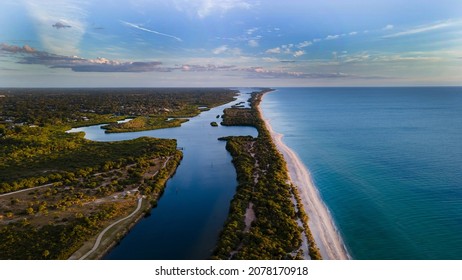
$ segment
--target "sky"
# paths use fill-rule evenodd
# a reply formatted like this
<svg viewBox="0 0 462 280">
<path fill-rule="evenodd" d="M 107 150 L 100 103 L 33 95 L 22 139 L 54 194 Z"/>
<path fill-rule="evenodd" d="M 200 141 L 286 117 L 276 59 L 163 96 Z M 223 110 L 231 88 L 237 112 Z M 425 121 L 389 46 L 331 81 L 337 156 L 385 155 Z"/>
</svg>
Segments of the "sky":
<svg viewBox="0 0 462 280">
<path fill-rule="evenodd" d="M 0 87 L 209 87 L 266 86 L 270 87 L 297 86 L 415 86 L 462 85 L 462 0 L 292 0 L 288 1 L 274 0 L 111 0 L 0 0 Z"/>
</svg>

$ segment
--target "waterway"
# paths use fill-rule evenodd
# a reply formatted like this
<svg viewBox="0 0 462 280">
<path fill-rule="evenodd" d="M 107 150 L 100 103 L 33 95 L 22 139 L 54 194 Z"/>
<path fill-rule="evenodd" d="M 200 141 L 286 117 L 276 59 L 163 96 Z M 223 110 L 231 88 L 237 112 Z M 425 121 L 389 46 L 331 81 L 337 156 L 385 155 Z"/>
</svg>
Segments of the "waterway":
<svg viewBox="0 0 462 280">
<path fill-rule="evenodd" d="M 151 210 L 151 215 L 141 220 L 118 245 L 106 255 L 104 259 L 133 259 L 137 260 L 172 259 L 206 259 L 210 257 L 228 213 L 230 202 L 237 186 L 236 173 L 229 154 L 225 148 L 225 142 L 217 140 L 219 137 L 226 136 L 250 135 L 256 137 L 258 132 L 252 127 L 229 127 L 223 126 L 213 127 L 209 124 L 214 121 L 221 122 L 221 118 L 216 119 L 218 115 L 222 115 L 225 108 L 243 102 L 248 106 L 249 93 L 254 89 L 239 89 L 241 93 L 235 101 L 203 112 L 180 127 L 138 132 L 105 134 L 100 125 L 72 129 L 70 132 L 84 131 L 86 139 L 97 141 L 119 141 L 133 139 L 144 136 L 163 138 L 177 139 L 178 147 L 183 149 L 184 156 L 175 174 L 167 183 L 167 187 L 156 208 Z"/>
</svg>

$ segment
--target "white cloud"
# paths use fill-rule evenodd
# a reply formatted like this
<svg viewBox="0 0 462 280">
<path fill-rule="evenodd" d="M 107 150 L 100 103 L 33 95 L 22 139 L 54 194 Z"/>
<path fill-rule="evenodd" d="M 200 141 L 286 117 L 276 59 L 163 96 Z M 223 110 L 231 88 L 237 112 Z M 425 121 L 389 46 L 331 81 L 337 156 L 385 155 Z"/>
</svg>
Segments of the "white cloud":
<svg viewBox="0 0 462 280">
<path fill-rule="evenodd" d="M 444 28 L 453 26 L 457 24 L 461 25 L 462 21 L 447 21 L 445 22 L 441 22 L 428 25 L 420 26 L 413 28 L 400 32 L 384 36 L 382 37 L 385 38 L 390 38 L 417 34 L 427 32 Z"/>
<path fill-rule="evenodd" d="M 255 28 L 248 29 L 246 32 L 248 35 L 251 35 L 259 29 L 258 27 L 253 27 Z"/>
<path fill-rule="evenodd" d="M 295 51 L 293 55 L 294 57 L 298 57 L 304 55 L 305 53 L 305 51 L 301 50 L 297 50 L 299 51 Z"/>
<path fill-rule="evenodd" d="M 249 73 L 249 78 L 261 78 L 272 79 L 276 78 L 289 79 L 333 79 L 356 78 L 362 78 L 361 76 L 357 76 L 339 72 L 314 72 L 310 73 L 294 71 L 290 71 L 278 69 L 268 69 L 261 67 L 248 67 L 246 68 L 242 68 L 238 70 Z M 367 76 L 363 78 L 368 78 Z"/>
<path fill-rule="evenodd" d="M 279 59 L 270 57 L 264 57 L 261 59 L 265 62 L 270 62 L 272 63 L 281 61 Z"/>
<path fill-rule="evenodd" d="M 174 4 L 178 10 L 187 12 L 194 11 L 197 16 L 201 18 L 204 18 L 212 14 L 219 13 L 225 13 L 230 10 L 235 9 L 250 9 L 253 5 L 243 0 L 222 0 L 218 1 L 214 0 L 175 0 Z"/>
<path fill-rule="evenodd" d="M 222 45 L 212 50 L 212 53 L 215 55 L 225 54 L 234 55 L 240 55 L 242 51 L 238 48 L 230 48 L 226 45 Z"/>
<path fill-rule="evenodd" d="M 297 48 L 304 48 L 312 45 L 313 43 L 310 41 L 305 41 L 303 42 L 302 42 L 298 44 L 297 43 Z"/>
<path fill-rule="evenodd" d="M 385 26 L 382 30 L 391 30 L 395 27 L 393 25 L 389 24 Z"/>
<path fill-rule="evenodd" d="M 278 51 L 280 53 L 291 54 L 292 52 L 291 48 L 295 45 L 293 44 L 284 44 L 277 48 L 272 49 L 270 50 Z"/>
<path fill-rule="evenodd" d="M 373 59 L 374 62 L 405 62 L 403 63 L 410 62 L 435 62 L 442 61 L 442 58 L 438 57 L 430 56 L 415 56 L 404 54 L 398 54 L 394 55 L 388 55 L 378 56 L 374 58 Z"/>
<path fill-rule="evenodd" d="M 292 52 L 291 47 L 294 45 L 290 44 L 288 45 L 283 45 L 281 46 L 282 50 L 283 53 L 286 54 L 292 54 Z"/>
<path fill-rule="evenodd" d="M 336 53 L 333 53 L 334 56 L 337 56 L 341 63 L 364 63 L 366 62 L 370 64 L 373 63 L 397 63 L 420 62 L 429 62 L 433 63 L 437 62 L 446 61 L 451 57 L 457 53 L 450 52 L 446 53 L 436 52 L 408 52 L 395 54 L 387 53 L 375 53 L 371 54 L 367 52 L 359 52 L 361 53 L 350 54 L 344 53 L 340 55 Z"/>
<path fill-rule="evenodd" d="M 213 54 L 218 55 L 224 53 L 228 50 L 228 46 L 227 45 L 223 45 L 219 47 L 214 49 L 212 52 Z"/>
<path fill-rule="evenodd" d="M 359 63 L 367 61 L 371 58 L 371 55 L 366 52 L 362 52 L 360 53 L 352 54 L 350 55 L 346 53 L 343 54 L 338 56 L 342 63 Z"/>
<path fill-rule="evenodd" d="M 329 35 L 324 39 L 327 40 L 334 40 L 339 38 L 341 36 L 339 35 Z"/>
<path fill-rule="evenodd" d="M 253 39 L 248 41 L 248 45 L 252 47 L 258 47 L 259 45 L 258 41 Z"/>
<path fill-rule="evenodd" d="M 277 54 L 281 53 L 281 48 L 279 47 L 275 47 L 277 48 L 274 48 L 266 50 L 266 53 L 271 54 Z"/>
<path fill-rule="evenodd" d="M 355 32 L 350 32 L 349 35 L 352 36 L 359 34 L 357 33 L 359 32 L 353 31 Z"/>
</svg>

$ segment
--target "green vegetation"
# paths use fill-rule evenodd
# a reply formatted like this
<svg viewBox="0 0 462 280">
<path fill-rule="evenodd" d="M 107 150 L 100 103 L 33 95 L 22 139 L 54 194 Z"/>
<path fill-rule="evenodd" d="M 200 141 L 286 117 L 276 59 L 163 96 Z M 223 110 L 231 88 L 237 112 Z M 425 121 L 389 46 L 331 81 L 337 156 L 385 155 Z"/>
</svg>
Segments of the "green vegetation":
<svg viewBox="0 0 462 280">
<path fill-rule="evenodd" d="M 65 133 L 74 126 L 102 123 L 112 123 L 133 115 L 135 120 L 117 125 L 108 125 L 112 132 L 141 130 L 180 125 L 184 120 L 176 118 L 193 116 L 199 113 L 202 106 L 213 107 L 233 100 L 235 91 L 219 89 L 102 89 L 65 89 L 5 89 L 0 91 L 5 97 L 0 99 L 0 238 L 0 259 L 65 259 L 109 224 L 133 212 L 137 204 L 137 198 L 144 195 L 148 202 L 141 213 L 149 211 L 151 205 L 155 205 L 163 192 L 166 182 L 175 171 L 183 155 L 177 149 L 176 140 L 144 137 L 129 141 L 111 142 L 95 142 L 84 139 L 83 133 Z"/>
<path fill-rule="evenodd" d="M 39 259 L 43 258 L 58 259 L 67 258 L 87 240 L 96 234 L 113 221 L 130 213 L 134 209 L 138 195 L 146 195 L 150 201 L 155 202 L 163 192 L 166 181 L 175 170 L 181 159 L 182 153 L 176 150 L 176 140 L 141 138 L 135 140 L 112 143 L 96 143 L 90 142 L 80 154 L 80 158 L 86 157 L 75 172 L 67 171 L 62 172 L 59 168 L 66 168 L 66 161 L 73 157 L 57 159 L 54 173 L 48 176 L 25 178 L 11 184 L 11 186 L 31 186 L 41 178 L 52 178 L 54 183 L 30 190 L 0 198 L 0 213 L 8 213 L 0 219 L 0 259 Z M 95 151 L 102 156 L 95 157 Z M 86 164 L 93 164 L 92 166 L 82 167 Z M 111 209 L 110 214 L 106 213 L 107 209 Z M 46 250 L 48 254 L 42 255 Z"/>
<path fill-rule="evenodd" d="M 132 132 L 136 131 L 151 130 L 164 128 L 175 127 L 179 127 L 183 123 L 188 121 L 188 119 L 173 119 L 162 117 L 141 116 L 133 119 L 127 122 L 123 123 L 112 123 L 102 127 L 102 128 L 106 129 L 106 133 Z"/>
<path fill-rule="evenodd" d="M 240 137 L 228 137 L 220 139 L 227 141 L 226 148 L 232 155 L 238 178 L 238 184 L 237 191 L 231 203 L 230 212 L 213 255 L 217 259 L 303 259 L 303 253 L 300 249 L 302 244 L 302 234 L 306 234 L 309 245 L 309 253 L 312 259 L 320 259 L 321 257 L 308 228 L 308 218 L 301 204 L 297 190 L 289 182 L 288 173 L 284 159 L 274 145 L 261 117 L 256 109 L 260 102 L 261 95 L 270 90 L 265 89 L 260 92 L 253 93 L 251 99 L 252 109 L 238 108 L 225 109 L 223 125 L 251 125 L 257 128 L 259 135 L 256 139 L 250 136 Z M 255 215 L 255 219 L 251 221 L 250 226 L 246 224 L 244 217 L 251 205 Z M 304 227 L 298 226 L 299 221 Z"/>
<path fill-rule="evenodd" d="M 78 126 L 112 122 L 131 116 L 145 116 L 171 118 L 191 117 L 200 113 L 202 108 L 211 108 L 233 101 L 236 91 L 227 89 L 217 88 L 200 89 L 176 88 L 167 89 L 145 88 L 132 89 L 128 88 L 110 88 L 106 89 L 0 89 L 0 94 L 6 96 L 0 99 L 0 124 L 36 125 L 41 126 L 48 124 Z M 0 136 L 3 130 L 0 126 Z"/>
<path fill-rule="evenodd" d="M 256 115 L 255 110 L 250 108 L 226 108 L 224 111 L 223 120 L 221 124 L 223 125 L 232 126 L 252 126 L 257 127 L 258 123 L 258 121 L 257 123 L 258 118 Z"/>
<path fill-rule="evenodd" d="M 115 204 L 101 206 L 95 213 L 85 217 L 80 217 L 75 219 L 71 222 L 63 223 L 52 223 L 37 227 L 30 223 L 27 218 L 23 218 L 20 222 L 14 222 L 0 228 L 0 237 L 2 241 L 0 244 L 0 259 L 66 259 L 86 241 L 90 237 L 98 233 L 106 223 L 104 222 L 125 213 L 126 208 Z"/>
<path fill-rule="evenodd" d="M 83 133 L 74 134 L 64 132 L 58 128 L 48 126 L 46 127 L 22 127 L 18 133 L 14 130 L 10 131 L 1 139 L 0 154 L 0 193 L 10 192 L 43 184 L 65 180 L 73 180 L 79 176 L 84 176 L 111 168 L 123 166 L 134 163 L 136 159 L 147 154 L 153 157 L 165 156 L 170 154 L 176 148 L 176 140 L 141 138 L 134 140 L 110 143 L 89 141 L 83 138 Z"/>
<path fill-rule="evenodd" d="M 213 127 L 218 127 L 218 123 L 216 122 L 212 122 L 209 124 Z"/>
</svg>

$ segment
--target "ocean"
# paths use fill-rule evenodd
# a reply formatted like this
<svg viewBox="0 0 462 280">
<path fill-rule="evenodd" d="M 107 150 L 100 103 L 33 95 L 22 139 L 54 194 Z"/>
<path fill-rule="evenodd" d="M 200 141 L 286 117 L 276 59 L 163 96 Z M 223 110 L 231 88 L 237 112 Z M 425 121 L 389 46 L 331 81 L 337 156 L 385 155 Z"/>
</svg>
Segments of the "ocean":
<svg viewBox="0 0 462 280">
<path fill-rule="evenodd" d="M 462 259 L 462 164 L 462 87 L 407 87 L 403 88 L 280 88 L 266 95 L 261 105 L 265 117 L 269 119 L 274 130 L 284 135 L 283 141 L 297 153 L 312 175 L 314 182 L 330 212 L 352 258 L 357 259 Z"/>
</svg>

